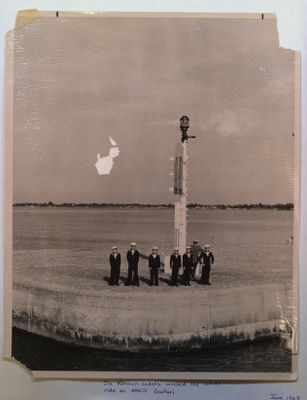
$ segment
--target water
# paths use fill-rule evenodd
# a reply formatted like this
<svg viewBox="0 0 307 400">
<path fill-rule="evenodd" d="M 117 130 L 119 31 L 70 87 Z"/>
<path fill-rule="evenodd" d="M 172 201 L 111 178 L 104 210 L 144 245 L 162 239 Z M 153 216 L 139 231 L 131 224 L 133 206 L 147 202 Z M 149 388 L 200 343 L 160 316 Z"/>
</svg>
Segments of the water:
<svg viewBox="0 0 307 400">
<path fill-rule="evenodd" d="M 130 241 L 136 241 L 141 252 L 148 255 L 153 244 L 159 246 L 160 255 L 171 254 L 173 243 L 173 209 L 99 209 L 71 208 L 67 209 L 43 208 L 14 208 L 14 248 L 13 277 L 37 284 L 37 280 L 64 286 L 73 284 L 76 290 L 85 286 L 94 290 L 101 290 L 103 276 L 109 276 L 109 268 L 107 259 L 111 246 L 117 244 L 123 255 L 128 248 Z M 211 278 L 213 286 L 219 288 L 261 284 L 266 283 L 278 283 L 287 287 L 290 296 L 292 288 L 292 258 L 293 248 L 288 242 L 289 236 L 293 234 L 293 213 L 289 211 L 265 210 L 212 210 L 194 209 L 189 211 L 188 240 L 199 239 L 200 244 L 211 243 L 216 261 Z M 128 355 L 73 347 L 42 338 L 37 338 L 25 332 L 14 330 L 13 337 L 13 353 L 16 358 L 35 369 L 76 370 L 128 370 L 219 371 L 223 372 L 232 371 L 246 372 L 291 371 L 291 354 L 281 343 L 269 341 L 237 346 L 198 353 L 166 355 Z M 141 260 L 140 270 L 141 276 L 148 277 L 147 260 Z M 167 284 L 163 280 L 157 291 L 167 290 Z M 291 317 L 291 296 L 285 311 Z M 143 279 L 140 289 L 146 291 L 148 287 Z M 125 276 L 126 268 L 125 262 L 122 271 Z M 126 290 L 121 286 L 119 290 Z M 179 290 L 186 290 L 183 286 Z"/>
<path fill-rule="evenodd" d="M 268 340 L 255 343 L 236 345 L 204 351 L 197 351 L 186 353 L 160 354 L 153 353 L 141 354 L 130 353 L 126 354 L 67 345 L 13 328 L 13 356 L 32 370 L 93 371 L 163 371 L 196 372 L 291 372 L 291 352 L 285 348 L 279 340 Z"/>
</svg>

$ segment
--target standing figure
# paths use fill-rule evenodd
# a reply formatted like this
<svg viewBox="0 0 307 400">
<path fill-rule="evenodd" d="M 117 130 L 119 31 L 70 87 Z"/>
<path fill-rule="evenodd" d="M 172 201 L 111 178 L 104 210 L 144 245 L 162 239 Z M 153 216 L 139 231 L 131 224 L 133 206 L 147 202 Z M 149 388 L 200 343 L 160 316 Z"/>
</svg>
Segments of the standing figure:
<svg viewBox="0 0 307 400">
<path fill-rule="evenodd" d="M 198 240 L 194 240 L 191 248 L 193 263 L 192 271 L 192 275 L 193 279 L 195 279 L 195 275 L 198 262 L 198 258 L 199 254 L 201 251 L 202 250 L 198 243 L 199 243 Z"/>
<path fill-rule="evenodd" d="M 120 270 L 121 260 L 121 255 L 118 251 L 117 247 L 115 246 L 112 247 L 112 252 L 110 255 L 109 260 L 111 268 L 111 274 L 110 281 L 110 285 L 119 285 Z"/>
<path fill-rule="evenodd" d="M 181 256 L 179 253 L 179 248 L 175 246 L 174 251 L 170 258 L 170 267 L 172 271 L 171 282 L 172 285 L 174 286 L 178 286 L 178 274 L 181 267 Z"/>
<path fill-rule="evenodd" d="M 214 258 L 213 254 L 210 250 L 210 245 L 205 245 L 205 250 L 200 252 L 198 259 L 200 264 L 202 265 L 202 272 L 201 276 L 200 283 L 206 285 L 212 285 L 209 281 L 210 279 L 211 265 L 214 264 Z"/>
<path fill-rule="evenodd" d="M 186 285 L 191 285 L 190 283 L 190 279 L 191 273 L 193 266 L 193 260 L 191 250 L 191 246 L 187 246 L 186 248 L 186 252 L 183 256 L 183 284 Z"/>
<path fill-rule="evenodd" d="M 149 257 L 148 263 L 150 271 L 150 286 L 154 285 L 157 286 L 159 285 L 158 279 L 159 277 L 159 271 L 161 263 L 160 261 L 160 257 L 158 253 L 158 248 L 155 246 L 153 246 L 152 249 L 152 253 Z"/>
<path fill-rule="evenodd" d="M 137 249 L 136 251 L 136 243 L 132 241 L 130 251 L 129 249 L 127 253 L 128 269 L 128 275 L 127 279 L 126 286 L 133 284 L 134 285 L 139 286 L 138 264 L 139 262 L 139 253 Z"/>
</svg>

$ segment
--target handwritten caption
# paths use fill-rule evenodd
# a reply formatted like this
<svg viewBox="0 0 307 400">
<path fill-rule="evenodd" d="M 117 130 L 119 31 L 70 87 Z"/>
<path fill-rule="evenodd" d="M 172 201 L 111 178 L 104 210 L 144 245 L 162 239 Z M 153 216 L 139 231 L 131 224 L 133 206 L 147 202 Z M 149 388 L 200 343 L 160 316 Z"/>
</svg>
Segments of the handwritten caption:
<svg viewBox="0 0 307 400">
<path fill-rule="evenodd" d="M 206 383 L 180 382 L 158 382 L 153 381 L 135 382 L 117 381 L 119 382 L 103 382 L 104 389 L 104 393 L 111 394 L 109 395 L 116 394 L 151 394 L 160 397 L 170 396 L 171 397 L 175 395 L 177 391 L 184 389 L 203 389 L 208 386 L 220 385 L 223 383 L 220 381 L 210 381 Z M 298 395 L 284 395 L 277 393 L 272 393 L 268 396 L 268 400 L 301 400 L 301 397 Z"/>
<path fill-rule="evenodd" d="M 217 385 L 221 385 L 221 381 L 214 381 L 206 383 L 195 383 L 173 382 L 149 382 L 104 382 L 104 392 L 109 394 L 124 393 L 144 394 L 148 393 L 152 394 L 161 395 L 171 396 L 176 394 L 176 390 L 184 388 L 197 388 L 201 386 Z M 299 400 L 298 398 L 293 400 Z"/>
</svg>

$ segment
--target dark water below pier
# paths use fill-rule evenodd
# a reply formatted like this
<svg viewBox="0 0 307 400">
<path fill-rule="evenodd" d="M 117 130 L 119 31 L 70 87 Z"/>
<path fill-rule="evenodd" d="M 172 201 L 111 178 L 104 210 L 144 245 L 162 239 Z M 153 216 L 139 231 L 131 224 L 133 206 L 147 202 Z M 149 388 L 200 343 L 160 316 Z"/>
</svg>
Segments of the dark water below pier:
<svg viewBox="0 0 307 400">
<path fill-rule="evenodd" d="M 148 354 L 120 353 L 86 348 L 63 344 L 40 336 L 34 335 L 18 329 L 13 329 L 13 356 L 32 370 L 93 371 L 162 371 L 193 372 L 291 372 L 291 353 L 280 340 L 267 340 L 246 344 L 239 344 L 221 348 L 217 348 L 204 351 L 196 351 L 185 353 L 159 354 L 155 353 Z"/>
</svg>

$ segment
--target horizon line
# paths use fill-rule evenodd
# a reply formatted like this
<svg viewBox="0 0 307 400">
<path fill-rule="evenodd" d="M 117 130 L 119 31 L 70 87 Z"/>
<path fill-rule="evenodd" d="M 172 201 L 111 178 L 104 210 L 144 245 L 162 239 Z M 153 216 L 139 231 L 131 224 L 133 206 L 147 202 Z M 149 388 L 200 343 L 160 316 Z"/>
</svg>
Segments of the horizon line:
<svg viewBox="0 0 307 400">
<path fill-rule="evenodd" d="M 85 206 L 100 207 L 112 206 L 127 207 L 131 206 L 150 207 L 174 207 L 174 203 L 141 203 L 137 202 L 123 203 L 118 203 L 112 202 L 108 203 L 88 202 L 63 202 L 57 203 L 50 201 L 48 202 L 19 202 L 13 203 L 13 206 L 44 206 L 57 207 L 62 206 L 71 207 L 80 206 L 87 207 Z M 187 207 L 252 207 L 282 207 L 280 206 L 289 207 L 294 207 L 294 202 L 284 202 L 264 203 L 260 202 L 254 203 L 220 203 L 208 204 L 193 202 L 187 204 Z"/>
</svg>

